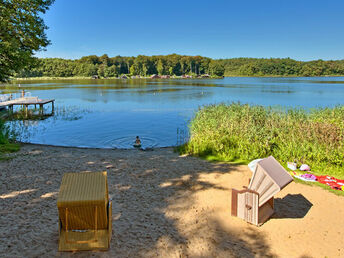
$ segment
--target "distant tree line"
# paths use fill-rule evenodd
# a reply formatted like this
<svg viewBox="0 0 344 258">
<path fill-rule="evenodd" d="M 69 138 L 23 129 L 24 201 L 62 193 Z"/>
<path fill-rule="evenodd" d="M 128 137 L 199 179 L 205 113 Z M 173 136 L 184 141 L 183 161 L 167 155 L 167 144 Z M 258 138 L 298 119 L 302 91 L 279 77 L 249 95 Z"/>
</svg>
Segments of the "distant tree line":
<svg viewBox="0 0 344 258">
<path fill-rule="evenodd" d="M 154 74 L 161 75 L 179 76 L 186 75 L 202 75 L 207 74 L 214 77 L 219 76 L 314 76 L 337 75 L 344 75 L 344 60 L 330 61 L 319 60 L 306 62 L 298 61 L 288 58 L 281 59 L 277 58 L 264 59 L 250 58 L 216 59 L 212 59 L 200 56 L 188 56 L 173 54 L 169 55 L 149 56 L 140 55 L 136 57 L 126 57 L 118 56 L 110 58 L 105 54 L 99 57 L 95 55 L 85 56 L 79 59 L 75 60 L 56 58 L 41 58 L 36 60 L 35 64 L 15 74 L 15 77 L 69 77 L 78 76 L 83 77 L 98 76 L 102 78 L 114 77 L 118 77 L 124 74 L 132 76 L 139 76 L 146 77 Z"/>
<path fill-rule="evenodd" d="M 62 77 L 83 76 L 87 77 L 96 75 L 100 77 L 117 77 L 124 74 L 135 76 L 139 75 L 144 77 L 155 74 L 162 75 L 174 75 L 179 76 L 187 74 L 190 75 L 200 75 L 207 74 L 217 76 L 224 76 L 224 67 L 218 62 L 209 58 L 198 56 L 183 56 L 175 54 L 160 56 L 146 56 L 140 55 L 136 57 L 126 57 L 118 56 L 110 58 L 105 54 L 99 57 L 95 55 L 85 56 L 76 60 L 72 60 L 57 58 L 39 58 L 34 65 L 17 73 L 14 77 Z"/>
<path fill-rule="evenodd" d="M 344 60 L 326 61 L 322 60 L 306 61 L 298 61 L 288 58 L 279 59 L 281 58 L 260 59 L 254 58 L 235 58 L 231 59 L 225 59 L 217 60 L 225 69 L 224 76 L 302 76 L 306 77 L 313 76 L 335 76 L 344 75 Z"/>
</svg>

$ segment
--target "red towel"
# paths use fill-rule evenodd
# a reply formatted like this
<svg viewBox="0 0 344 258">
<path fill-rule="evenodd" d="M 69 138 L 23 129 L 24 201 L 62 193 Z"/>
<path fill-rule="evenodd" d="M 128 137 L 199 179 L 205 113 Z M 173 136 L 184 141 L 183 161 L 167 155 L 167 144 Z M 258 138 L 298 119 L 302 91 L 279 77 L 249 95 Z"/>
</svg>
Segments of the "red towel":
<svg viewBox="0 0 344 258">
<path fill-rule="evenodd" d="M 344 188 L 344 180 L 341 180 L 330 176 L 324 175 L 326 176 L 316 176 L 318 182 L 319 182 L 323 184 L 329 185 L 332 189 L 339 190 L 343 190 Z"/>
</svg>

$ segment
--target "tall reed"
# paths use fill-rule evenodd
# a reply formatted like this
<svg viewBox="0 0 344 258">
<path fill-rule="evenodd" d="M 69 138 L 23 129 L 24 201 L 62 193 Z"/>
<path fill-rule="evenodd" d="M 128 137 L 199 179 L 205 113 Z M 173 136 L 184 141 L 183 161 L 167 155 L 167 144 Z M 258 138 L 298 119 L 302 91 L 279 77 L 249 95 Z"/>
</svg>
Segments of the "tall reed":
<svg viewBox="0 0 344 258">
<path fill-rule="evenodd" d="M 269 107 L 245 105 L 238 103 L 205 106 L 197 112 L 190 125 L 190 141 L 180 148 L 182 152 L 207 157 L 214 157 L 218 160 L 233 161 L 247 161 L 272 155 L 284 165 L 289 161 L 295 161 L 299 164 L 306 163 L 311 166 L 314 173 L 334 175 L 344 179 L 344 106 L 307 110 L 296 108 L 284 110 Z"/>
<path fill-rule="evenodd" d="M 19 144 L 15 143 L 13 138 L 12 138 L 10 133 L 5 123 L 1 118 L 0 120 L 0 159 L 4 159 L 3 154 L 13 152 L 18 151 L 20 147 Z"/>
</svg>

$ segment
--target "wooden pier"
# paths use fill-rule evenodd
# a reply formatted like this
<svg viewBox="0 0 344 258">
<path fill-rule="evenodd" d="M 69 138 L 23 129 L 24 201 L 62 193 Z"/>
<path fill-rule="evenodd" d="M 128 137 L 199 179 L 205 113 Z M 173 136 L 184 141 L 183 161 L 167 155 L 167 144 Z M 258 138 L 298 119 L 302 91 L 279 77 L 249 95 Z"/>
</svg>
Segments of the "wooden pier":
<svg viewBox="0 0 344 258">
<path fill-rule="evenodd" d="M 39 105 L 39 114 L 42 115 L 43 115 L 43 107 L 45 104 L 52 103 L 52 113 L 54 113 L 54 99 L 38 99 L 38 97 L 22 97 L 24 98 L 19 98 L 7 101 L 1 102 L 0 103 L 0 108 L 3 108 L 8 107 L 9 115 L 13 114 L 13 107 L 17 105 L 21 105 L 21 106 L 25 107 L 25 112 L 27 117 L 28 111 L 28 106 L 31 105 Z"/>
</svg>

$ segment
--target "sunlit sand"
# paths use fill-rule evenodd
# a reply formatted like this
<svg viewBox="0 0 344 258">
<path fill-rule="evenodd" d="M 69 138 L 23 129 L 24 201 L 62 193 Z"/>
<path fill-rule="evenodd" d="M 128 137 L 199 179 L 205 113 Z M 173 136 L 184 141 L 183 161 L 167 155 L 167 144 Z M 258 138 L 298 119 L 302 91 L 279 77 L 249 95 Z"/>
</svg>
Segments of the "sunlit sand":
<svg viewBox="0 0 344 258">
<path fill-rule="evenodd" d="M 24 145 L 12 160 L 0 162 L 0 257 L 69 257 L 73 253 L 58 253 L 58 216 L 56 202 L 62 175 L 67 172 L 108 171 L 109 193 L 113 200 L 113 232 L 110 250 L 105 252 L 78 252 L 77 257 L 86 257 L 94 255 L 98 257 L 235 257 L 269 256 L 290 257 L 340 257 L 344 255 L 343 239 L 344 235 L 344 198 L 333 194 L 319 187 L 313 187 L 301 184 L 291 183 L 276 196 L 275 202 L 276 214 L 261 227 L 251 225 L 238 218 L 230 216 L 231 188 L 240 188 L 247 183 L 251 173 L 247 166 L 234 166 L 222 163 L 211 163 L 194 157 L 180 156 L 169 147 L 147 152 L 136 150 L 111 150 L 67 148 L 32 145 Z"/>
</svg>

